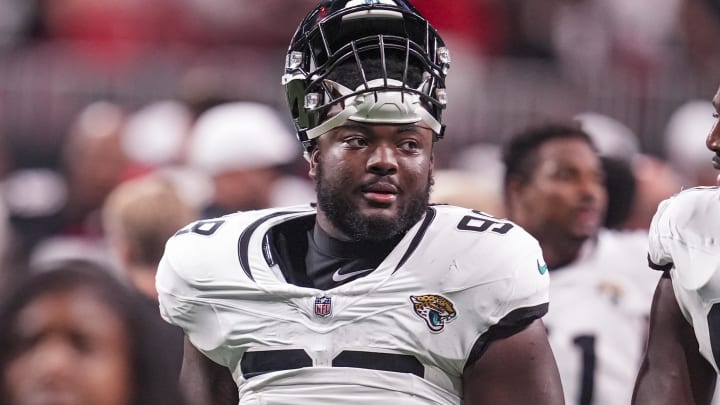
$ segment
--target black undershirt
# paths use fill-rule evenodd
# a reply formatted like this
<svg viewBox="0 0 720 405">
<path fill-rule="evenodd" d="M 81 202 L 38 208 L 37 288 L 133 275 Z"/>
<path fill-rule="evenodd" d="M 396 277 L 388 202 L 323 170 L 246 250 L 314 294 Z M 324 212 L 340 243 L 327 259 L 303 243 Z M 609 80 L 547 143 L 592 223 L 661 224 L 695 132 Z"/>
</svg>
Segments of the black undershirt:
<svg viewBox="0 0 720 405">
<path fill-rule="evenodd" d="M 273 258 L 278 262 L 287 282 L 300 286 L 327 290 L 369 274 L 382 262 L 402 238 L 403 235 L 383 241 L 371 241 L 353 242 L 341 241 L 330 236 L 316 224 L 313 217 L 305 217 L 288 221 L 275 227 L 270 231 L 269 240 Z"/>
</svg>

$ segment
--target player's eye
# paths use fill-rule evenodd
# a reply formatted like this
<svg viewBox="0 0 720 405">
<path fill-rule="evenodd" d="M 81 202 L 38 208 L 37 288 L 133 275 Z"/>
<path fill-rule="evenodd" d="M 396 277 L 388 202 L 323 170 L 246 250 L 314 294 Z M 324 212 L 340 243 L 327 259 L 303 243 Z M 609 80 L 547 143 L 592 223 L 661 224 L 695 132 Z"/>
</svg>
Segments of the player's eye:
<svg viewBox="0 0 720 405">
<path fill-rule="evenodd" d="M 399 145 L 401 150 L 410 151 L 415 151 L 419 149 L 420 147 L 419 143 L 413 140 L 408 140 L 404 141 Z"/>
<path fill-rule="evenodd" d="M 343 143 L 344 143 L 349 146 L 354 148 L 358 148 L 367 146 L 368 144 L 366 139 L 362 137 L 356 136 L 352 137 L 344 138 Z"/>
</svg>

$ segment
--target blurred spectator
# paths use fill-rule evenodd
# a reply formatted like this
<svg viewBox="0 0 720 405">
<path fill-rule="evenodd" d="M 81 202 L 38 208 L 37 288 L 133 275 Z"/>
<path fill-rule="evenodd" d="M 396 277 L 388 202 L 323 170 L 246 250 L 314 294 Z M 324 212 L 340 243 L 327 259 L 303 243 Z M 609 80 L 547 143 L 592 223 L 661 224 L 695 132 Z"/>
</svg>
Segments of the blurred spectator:
<svg viewBox="0 0 720 405">
<path fill-rule="evenodd" d="M 45 218 L 41 217 L 36 220 L 45 231 L 38 242 L 33 239 L 28 260 L 32 266 L 41 267 L 59 261 L 76 258 L 91 260 L 108 267 L 112 264 L 103 241 L 103 233 L 100 215 L 100 209 L 108 193 L 124 179 L 128 166 L 126 157 L 121 148 L 120 135 L 126 119 L 126 114 L 119 105 L 104 101 L 98 101 L 90 104 L 76 117 L 62 151 L 62 172 L 66 185 L 66 200 L 59 213 Z"/>
<path fill-rule="evenodd" d="M 105 237 L 111 251 L 120 262 L 120 266 L 131 282 L 138 290 L 154 301 L 158 300 L 155 289 L 155 271 L 163 253 L 166 241 L 181 228 L 196 219 L 196 214 L 178 195 L 171 183 L 158 174 L 151 174 L 122 183 L 111 192 L 103 206 L 102 215 Z"/>
<path fill-rule="evenodd" d="M 678 107 L 671 115 L 666 127 L 664 135 L 664 149 L 669 161 L 679 172 L 682 177 L 682 187 L 687 188 L 697 186 L 712 186 L 716 184 L 717 171 L 713 167 L 711 163 L 712 155 L 705 146 L 705 139 L 717 120 L 714 116 L 715 110 L 711 102 L 704 100 L 691 100 Z"/>
<path fill-rule="evenodd" d="M 163 100 L 148 104 L 129 116 L 122 132 L 121 141 L 123 151 L 133 165 L 149 168 L 155 168 L 179 164 L 183 158 L 185 144 L 194 118 L 189 108 L 180 102 L 172 100 Z"/>
<path fill-rule="evenodd" d="M 106 241 L 111 254 L 117 258 L 122 273 L 129 278 L 132 285 L 145 296 L 152 308 L 157 308 L 157 292 L 155 288 L 155 277 L 157 266 L 163 254 L 166 241 L 181 228 L 196 219 L 196 214 L 177 194 L 171 183 L 157 174 L 151 174 L 140 178 L 124 182 L 111 192 L 103 206 L 102 215 Z M 165 350 L 174 361 L 172 365 L 179 379 L 183 355 L 183 332 L 179 328 L 163 322 L 160 331 L 164 334 Z M 156 312 L 157 319 L 161 320 L 159 312 Z"/>
<path fill-rule="evenodd" d="M 121 146 L 121 133 L 126 121 L 126 114 L 120 106 L 103 101 L 90 104 L 77 116 L 64 146 L 62 160 L 64 173 L 68 186 L 68 200 L 63 213 L 63 233 L 75 235 L 102 236 L 99 219 L 99 210 L 109 192 L 122 181 L 127 167 L 127 159 Z"/>
<path fill-rule="evenodd" d="M 153 313 L 154 309 L 139 299 L 138 295 L 119 283 L 103 269 L 84 263 L 77 262 L 66 264 L 50 271 L 34 274 L 9 295 L 0 309 L 0 404 L 7 405 L 54 403 L 108 405 L 182 405 L 184 401 L 169 363 L 162 335 L 157 332 L 161 322 Z"/>
<path fill-rule="evenodd" d="M 212 177 L 214 188 L 213 201 L 202 213 L 203 218 L 214 217 L 241 210 L 261 209 L 290 202 L 307 203 L 315 199 L 310 183 L 282 175 L 281 166 L 293 163 L 300 154 L 299 145 L 293 139 L 293 135 L 274 109 L 262 104 L 249 102 L 225 103 L 210 109 L 200 116 L 193 127 L 188 146 L 188 165 Z"/>
</svg>

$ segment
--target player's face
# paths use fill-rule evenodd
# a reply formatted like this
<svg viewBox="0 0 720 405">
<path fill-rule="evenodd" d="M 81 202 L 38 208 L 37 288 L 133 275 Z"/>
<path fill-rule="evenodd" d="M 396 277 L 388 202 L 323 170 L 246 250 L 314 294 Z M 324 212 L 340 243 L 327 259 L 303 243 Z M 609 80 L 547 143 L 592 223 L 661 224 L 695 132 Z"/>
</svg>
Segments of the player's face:
<svg viewBox="0 0 720 405">
<path fill-rule="evenodd" d="M 338 238 L 348 240 L 383 240 L 403 233 L 419 220 L 427 207 L 432 178 L 433 162 L 432 130 L 414 124 L 386 125 L 352 123 L 332 130 L 318 138 L 318 144 L 311 156 L 310 176 L 315 180 L 318 197 L 318 222 L 327 232 Z"/>
<path fill-rule="evenodd" d="M 129 405 L 131 389 L 129 344 L 121 321 L 117 315 L 103 304 L 95 294 L 85 289 L 75 289 L 70 291 L 50 292 L 40 296 L 21 310 L 12 330 L 13 338 L 12 357 L 7 367 L 3 383 L 10 399 L 9 403 L 40 405 L 46 404 L 61 405 Z"/>
<path fill-rule="evenodd" d="M 715 153 L 715 155 L 712 160 L 713 161 L 713 165 L 716 170 L 720 170 L 720 125 L 718 125 L 717 116 L 720 109 L 720 87 L 713 98 L 713 105 L 715 109 L 716 122 L 708 136 L 706 140 L 706 145 L 709 150 Z"/>
<path fill-rule="evenodd" d="M 532 178 L 519 190 L 519 198 L 528 221 L 528 230 L 548 238 L 556 237 L 561 238 L 584 239 L 595 235 L 601 225 L 606 207 L 607 199 L 601 162 L 597 155 L 587 143 L 580 139 L 555 139 L 544 143 L 538 151 L 538 158 Z"/>
</svg>

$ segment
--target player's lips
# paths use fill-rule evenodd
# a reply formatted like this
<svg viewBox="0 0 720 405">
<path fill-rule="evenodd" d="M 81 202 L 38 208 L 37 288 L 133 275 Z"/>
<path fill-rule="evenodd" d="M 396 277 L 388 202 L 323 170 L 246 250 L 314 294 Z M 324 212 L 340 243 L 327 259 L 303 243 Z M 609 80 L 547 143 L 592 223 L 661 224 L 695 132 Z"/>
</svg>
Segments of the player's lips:
<svg viewBox="0 0 720 405">
<path fill-rule="evenodd" d="M 600 223 L 600 217 L 601 217 L 599 209 L 595 207 L 583 207 L 576 210 L 576 214 L 579 221 L 587 225 L 596 225 Z"/>
<path fill-rule="evenodd" d="M 364 186 L 361 190 L 365 198 L 370 201 L 381 204 L 389 204 L 397 200 L 398 189 L 395 185 L 385 182 L 377 182 Z"/>
<path fill-rule="evenodd" d="M 713 166 L 716 170 L 720 170 L 720 155 L 716 155 L 712 158 Z"/>
</svg>

